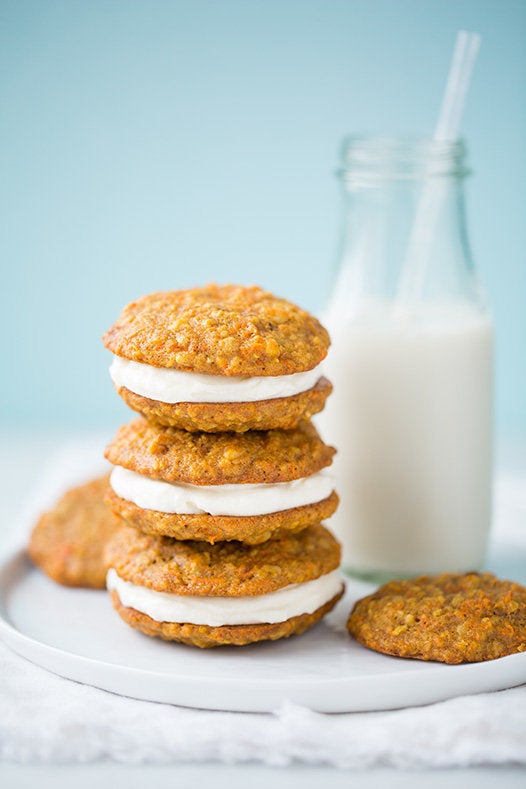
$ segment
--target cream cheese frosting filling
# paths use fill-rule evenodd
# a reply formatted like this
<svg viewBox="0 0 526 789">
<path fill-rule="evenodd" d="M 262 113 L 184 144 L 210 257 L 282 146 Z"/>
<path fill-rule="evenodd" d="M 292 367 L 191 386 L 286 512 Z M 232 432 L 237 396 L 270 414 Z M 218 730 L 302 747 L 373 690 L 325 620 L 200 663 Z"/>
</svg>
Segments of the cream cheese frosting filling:
<svg viewBox="0 0 526 789">
<path fill-rule="evenodd" d="M 241 625 L 283 622 L 295 616 L 312 613 L 338 594 L 342 587 L 343 583 L 339 570 L 334 570 L 314 580 L 288 586 L 271 593 L 253 596 L 233 597 L 223 597 L 179 595 L 157 591 L 122 580 L 112 567 L 107 573 L 107 589 L 116 591 L 122 604 L 143 613 L 158 622 L 186 623 L 216 627 L 224 625 Z"/>
<path fill-rule="evenodd" d="M 110 486 L 117 495 L 141 508 L 170 514 L 203 514 L 233 516 L 246 516 L 267 514 L 321 501 L 328 497 L 334 489 L 334 477 L 327 468 L 307 477 L 279 483 L 206 485 L 201 486 L 178 482 L 171 483 L 151 478 L 116 465 L 110 475 Z"/>
<path fill-rule="evenodd" d="M 292 396 L 307 391 L 313 387 L 321 376 L 321 364 L 308 371 L 281 376 L 247 377 L 212 375 L 188 372 L 170 368 L 160 368 L 115 356 L 109 370 L 114 385 L 118 388 L 123 387 L 136 394 L 153 400 L 171 404 L 183 402 L 199 403 L 252 402 Z"/>
</svg>

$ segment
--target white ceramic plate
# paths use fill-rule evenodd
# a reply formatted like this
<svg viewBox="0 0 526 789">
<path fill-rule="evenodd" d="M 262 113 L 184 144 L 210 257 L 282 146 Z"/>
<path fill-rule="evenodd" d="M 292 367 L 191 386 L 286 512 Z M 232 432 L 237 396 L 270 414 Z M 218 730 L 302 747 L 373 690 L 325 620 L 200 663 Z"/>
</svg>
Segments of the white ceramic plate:
<svg viewBox="0 0 526 789">
<path fill-rule="evenodd" d="M 387 657 L 365 649 L 350 639 L 343 627 L 353 600 L 372 589 L 364 583 L 348 582 L 347 594 L 330 616 L 302 636 L 238 648 L 203 650 L 150 638 L 129 628 L 115 613 L 105 592 L 69 589 L 56 585 L 30 564 L 21 550 L 0 565 L 0 636 L 13 650 L 33 662 L 59 675 L 126 696 L 192 707 L 238 711 L 269 712 L 287 699 L 323 712 L 380 710 L 425 704 L 461 695 L 504 689 L 526 682 L 526 652 L 483 663 L 453 666 Z"/>
<path fill-rule="evenodd" d="M 320 711 L 333 712 L 389 709 L 430 703 L 452 697 L 507 688 L 526 682 L 526 652 L 486 663 L 451 666 L 388 657 L 367 650 L 351 640 L 344 627 L 352 602 L 370 591 L 373 586 L 348 580 L 346 594 L 332 613 L 303 636 L 238 648 L 199 649 L 153 639 L 129 628 L 114 611 L 105 592 L 58 587 L 30 564 L 20 549 L 0 564 L 0 637 L 17 653 L 56 674 L 126 696 L 199 708 L 270 712 L 287 699 Z M 66 489 L 104 472 L 109 467 L 100 465 L 104 440 L 96 439 L 66 443 L 46 465 L 41 480 L 28 499 L 16 531 L 24 543 L 38 514 L 52 505 Z M 507 565 L 499 569 L 508 574 Z"/>
</svg>

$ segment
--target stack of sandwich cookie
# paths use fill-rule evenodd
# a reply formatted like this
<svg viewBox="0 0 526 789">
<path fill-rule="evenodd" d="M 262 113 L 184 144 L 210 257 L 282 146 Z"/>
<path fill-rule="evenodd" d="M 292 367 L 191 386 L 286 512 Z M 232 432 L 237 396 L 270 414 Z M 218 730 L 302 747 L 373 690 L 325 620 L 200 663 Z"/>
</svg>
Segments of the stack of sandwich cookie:
<svg viewBox="0 0 526 789">
<path fill-rule="evenodd" d="M 107 547 L 108 585 L 115 608 L 127 623 L 150 635 L 204 647 L 226 644 L 239 645 L 303 632 L 334 606 L 344 590 L 338 571 L 340 548 L 333 536 L 319 522 L 333 514 L 338 502 L 329 470 L 334 450 L 324 444 L 307 417 L 321 409 L 332 386 L 321 377 L 318 367 L 329 347 L 326 332 L 308 313 L 257 288 L 207 286 L 200 289 L 154 294 L 129 305 L 104 339 L 116 356 L 111 373 L 120 395 L 144 415 L 121 428 L 105 454 L 114 466 L 107 500 L 123 526 Z"/>
</svg>

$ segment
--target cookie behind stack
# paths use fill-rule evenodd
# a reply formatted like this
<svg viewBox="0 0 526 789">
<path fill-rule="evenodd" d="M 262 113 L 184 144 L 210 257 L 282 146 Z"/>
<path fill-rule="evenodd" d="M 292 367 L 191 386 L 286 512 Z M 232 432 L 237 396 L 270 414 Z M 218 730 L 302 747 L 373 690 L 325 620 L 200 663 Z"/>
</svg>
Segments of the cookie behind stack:
<svg viewBox="0 0 526 789">
<path fill-rule="evenodd" d="M 102 477 L 68 490 L 55 506 L 40 517 L 33 530 L 28 545 L 28 555 L 35 564 L 54 581 L 66 586 L 104 589 L 106 585 L 106 567 L 103 557 L 105 545 L 118 527 L 117 519 L 104 503 L 108 487 L 108 476 Z"/>
<path fill-rule="evenodd" d="M 308 418 L 322 407 L 331 387 L 317 369 L 328 348 L 328 336 L 317 320 L 298 308 L 257 288 L 209 286 L 190 290 L 153 294 L 130 304 L 105 336 L 105 344 L 116 356 L 111 372 L 118 392 L 144 416 L 121 429 L 105 454 L 114 465 L 108 502 L 125 525 L 108 547 L 108 583 L 115 608 L 124 620 L 146 633 L 199 646 L 242 644 L 301 633 L 333 607 L 344 589 L 337 571 L 340 559 L 339 544 L 319 522 L 333 513 L 338 501 L 327 472 L 334 450 L 323 443 Z"/>
</svg>

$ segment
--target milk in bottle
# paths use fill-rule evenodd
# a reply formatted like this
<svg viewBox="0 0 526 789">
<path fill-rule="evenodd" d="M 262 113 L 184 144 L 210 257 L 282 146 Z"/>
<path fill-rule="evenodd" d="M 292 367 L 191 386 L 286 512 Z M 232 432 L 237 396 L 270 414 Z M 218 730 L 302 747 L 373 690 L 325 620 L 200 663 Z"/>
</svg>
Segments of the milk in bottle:
<svg viewBox="0 0 526 789">
<path fill-rule="evenodd" d="M 338 448 L 334 469 L 341 504 L 330 525 L 343 543 L 343 565 L 352 574 L 379 579 L 479 568 L 483 561 L 491 515 L 492 431 L 492 322 L 483 302 L 468 247 L 462 210 L 463 148 L 461 143 L 421 141 L 350 139 L 344 150 L 345 230 L 339 272 L 323 319 L 333 339 L 326 370 L 335 390 L 317 421 L 322 437 Z M 433 245 L 418 292 L 409 300 L 400 298 L 399 283 L 416 201 L 424 180 L 439 179 L 444 192 Z"/>
</svg>

